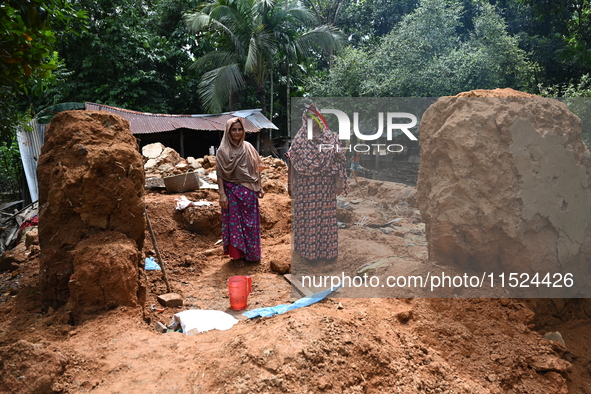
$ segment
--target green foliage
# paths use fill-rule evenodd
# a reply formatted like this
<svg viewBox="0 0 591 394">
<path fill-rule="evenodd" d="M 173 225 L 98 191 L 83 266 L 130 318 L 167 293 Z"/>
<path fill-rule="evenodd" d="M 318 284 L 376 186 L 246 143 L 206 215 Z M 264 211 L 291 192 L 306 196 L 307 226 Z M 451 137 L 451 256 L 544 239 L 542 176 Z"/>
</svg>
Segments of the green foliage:
<svg viewBox="0 0 591 394">
<path fill-rule="evenodd" d="M 28 1 L 9 0 L 7 4 L 0 5 L 0 29 L 2 36 L 0 43 L 0 84 L 3 88 L 16 89 L 24 85 L 26 78 L 30 76 L 34 70 L 38 70 L 41 77 L 47 77 L 56 66 L 49 57 L 55 41 L 55 35 L 48 20 L 48 12 L 47 7 L 57 13 L 66 12 L 63 8 L 57 8 L 53 2 L 42 1 L 38 0 Z M 55 2 L 64 7 L 66 2 Z"/>
<path fill-rule="evenodd" d="M 20 191 L 20 187 L 22 168 L 22 163 L 20 157 L 18 146 L 18 144 L 16 140 L 0 144 L 0 202 L 14 200 L 18 195 Z"/>
<path fill-rule="evenodd" d="M 527 61 L 525 52 L 518 47 L 518 39 L 507 34 L 507 26 L 494 7 L 483 1 L 479 1 L 473 11 L 473 17 L 469 20 L 470 30 L 466 29 L 462 4 L 458 1 L 421 0 L 418 8 L 403 18 L 388 35 L 381 39 L 380 44 L 375 50 L 362 50 L 346 53 L 344 57 L 339 58 L 335 67 L 323 82 L 313 78 L 308 86 L 312 95 L 338 95 L 347 91 L 345 81 L 350 80 L 357 84 L 355 94 L 366 96 L 376 96 L 411 97 L 452 95 L 465 90 L 476 89 L 490 89 L 500 87 L 528 88 L 523 81 L 529 81 L 533 65 Z M 359 64 L 355 67 L 343 66 L 341 62 Z"/>
<path fill-rule="evenodd" d="M 187 26 L 199 37 L 207 33 L 211 34 L 216 38 L 217 46 L 213 51 L 202 57 L 195 63 L 197 67 L 208 67 L 209 71 L 204 74 L 199 85 L 199 93 L 209 112 L 220 112 L 229 104 L 229 109 L 234 109 L 234 102 L 238 94 L 245 92 L 248 86 L 254 89 L 261 108 L 266 112 L 266 93 L 268 77 L 276 58 L 287 61 L 301 59 L 318 53 L 322 50 L 328 51 L 337 47 L 341 37 L 336 29 L 327 25 L 318 26 L 316 18 L 306 9 L 294 4 L 282 4 L 266 0 L 214 0 L 204 4 L 200 10 L 186 15 Z"/>
<path fill-rule="evenodd" d="M 540 85 L 539 87 L 541 95 L 547 97 L 591 97 L 591 75 L 587 74 L 582 76 L 578 82 L 572 82 L 565 84 L 559 84 L 550 86 L 546 86 Z"/>
<path fill-rule="evenodd" d="M 146 112 L 170 113 L 198 112 L 200 108 L 194 97 L 196 72 L 189 70 L 191 59 L 190 51 L 196 47 L 197 43 L 188 39 L 184 30 L 182 14 L 186 8 L 195 5 L 197 1 L 167 0 L 160 1 L 148 0 L 78 0 L 77 6 L 87 11 L 90 17 L 88 29 L 77 37 L 72 37 L 60 44 L 60 52 L 66 60 L 66 65 L 71 74 L 63 89 L 63 101 L 92 101 Z"/>
<path fill-rule="evenodd" d="M 511 87 L 532 91 L 539 84 L 560 89 L 563 95 L 571 85 L 575 95 L 583 75 L 591 73 L 591 0 L 421 0 L 290 0 L 278 2 L 270 0 L 77 0 L 3 0 L 0 6 L 0 143 L 9 140 L 18 122 L 36 114 L 39 110 L 59 103 L 92 101 L 146 112 L 181 113 L 218 112 L 229 108 L 268 107 L 272 104 L 276 124 L 287 124 L 289 97 L 309 94 L 331 96 L 437 96 L 477 88 Z M 341 51 L 334 50 L 339 42 L 339 27 L 351 46 Z M 189 34 L 184 16 L 196 18 Z"/>
<path fill-rule="evenodd" d="M 72 24 L 76 21 L 85 19 L 84 13 L 74 10 L 70 2 L 63 0 L 10 0 L 0 3 L 0 141 L 6 141 L 13 134 L 22 110 L 23 99 L 41 95 L 45 88 L 44 83 L 52 81 L 52 71 L 58 67 L 59 61 L 54 51 L 56 39 L 59 35 L 72 33 Z"/>
<path fill-rule="evenodd" d="M 401 21 L 404 16 L 412 12 L 418 6 L 418 0 L 348 0 L 343 3 L 341 12 L 338 14 L 339 18 L 335 22 L 336 26 L 342 29 L 347 36 L 352 45 L 358 47 L 368 45 L 375 45 L 380 37 L 387 35 L 392 29 L 397 24 Z"/>
<path fill-rule="evenodd" d="M 591 146 L 591 75 L 587 74 L 581 77 L 579 81 L 565 84 L 560 84 L 549 86 L 539 85 L 540 95 L 547 97 L 556 98 L 565 103 L 570 110 L 581 119 L 582 125 L 583 139 L 588 146 Z"/>
<path fill-rule="evenodd" d="M 542 66 L 537 82 L 547 85 L 553 85 L 563 83 L 572 79 L 576 80 L 591 72 L 591 0 L 551 0 L 517 0 L 509 3 L 507 9 L 513 9 L 518 8 L 525 11 L 517 15 L 516 19 L 527 20 L 528 24 L 521 27 L 522 47 L 531 53 L 532 59 Z"/>
<path fill-rule="evenodd" d="M 359 97 L 363 95 L 362 87 L 370 72 L 370 59 L 365 51 L 351 47 L 342 50 L 335 59 L 335 64 L 332 70 L 328 73 L 324 72 L 310 77 L 307 82 L 307 88 L 314 96 L 323 97 Z"/>
</svg>

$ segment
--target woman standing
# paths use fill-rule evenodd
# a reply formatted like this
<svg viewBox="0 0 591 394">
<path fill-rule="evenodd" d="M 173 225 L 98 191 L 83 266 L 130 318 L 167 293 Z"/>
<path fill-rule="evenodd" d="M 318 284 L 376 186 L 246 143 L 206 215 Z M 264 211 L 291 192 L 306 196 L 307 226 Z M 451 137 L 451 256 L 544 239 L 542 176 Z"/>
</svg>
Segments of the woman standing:
<svg viewBox="0 0 591 394">
<path fill-rule="evenodd" d="M 330 132 L 324 119 L 313 103 L 304 110 L 302 121 L 302 126 L 296 135 L 286 156 L 290 163 L 288 179 L 288 190 L 293 200 L 293 248 L 302 257 L 308 260 L 333 259 L 338 256 L 338 237 L 336 195 L 348 190 L 345 165 L 346 161 L 345 153 L 336 148 L 340 145 L 337 134 Z M 310 118 L 312 122 L 312 139 L 308 139 L 307 126 Z M 325 148 L 332 145 L 332 149 Z"/>
<path fill-rule="evenodd" d="M 235 267 L 242 267 L 245 261 L 259 262 L 261 257 L 260 222 L 260 215 L 258 198 L 263 198 L 264 194 L 261 184 L 260 172 L 263 167 L 263 163 L 255 148 L 245 140 L 245 131 L 242 118 L 236 117 L 228 119 L 222 141 L 216 155 L 216 172 L 218 179 L 219 193 L 220 197 L 219 202 L 222 209 L 222 233 L 224 254 L 229 255 Z"/>
</svg>

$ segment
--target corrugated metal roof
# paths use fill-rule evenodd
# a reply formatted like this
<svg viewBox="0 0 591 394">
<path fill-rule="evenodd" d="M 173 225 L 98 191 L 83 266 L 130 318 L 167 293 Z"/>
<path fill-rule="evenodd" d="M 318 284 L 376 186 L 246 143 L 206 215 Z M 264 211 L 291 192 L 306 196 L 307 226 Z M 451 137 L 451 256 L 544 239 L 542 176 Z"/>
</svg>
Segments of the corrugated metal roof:
<svg viewBox="0 0 591 394">
<path fill-rule="evenodd" d="M 45 124 L 39 124 L 36 118 L 28 124 L 32 127 L 32 131 L 28 131 L 22 128 L 18 128 L 17 136 L 22 163 L 30 194 L 32 201 L 36 201 L 38 198 L 38 188 L 37 171 L 36 173 L 38 159 L 41 152 L 41 147 L 44 142 L 44 134 L 46 126 Z"/>
<path fill-rule="evenodd" d="M 208 131 L 224 131 L 226 122 L 230 117 L 239 116 L 245 119 L 244 125 L 247 132 L 253 133 L 265 128 L 279 130 L 276 126 L 263 115 L 259 109 L 236 111 L 212 115 L 181 115 L 159 114 L 144 113 L 95 103 L 85 102 L 86 110 L 93 111 L 106 111 L 117 114 L 130 122 L 130 127 L 132 134 L 142 134 L 163 132 L 170 131 L 180 128 Z"/>
</svg>

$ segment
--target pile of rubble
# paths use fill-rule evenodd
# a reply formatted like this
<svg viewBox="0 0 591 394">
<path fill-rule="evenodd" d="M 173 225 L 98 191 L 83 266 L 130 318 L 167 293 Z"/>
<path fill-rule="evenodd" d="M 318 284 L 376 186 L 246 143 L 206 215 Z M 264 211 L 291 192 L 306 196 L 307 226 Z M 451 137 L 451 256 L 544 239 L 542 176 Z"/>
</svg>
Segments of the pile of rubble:
<svg viewBox="0 0 591 394">
<path fill-rule="evenodd" d="M 23 241 L 25 233 L 30 230 L 29 226 L 37 226 L 33 219 L 36 218 L 38 211 L 38 203 L 36 202 L 30 204 L 20 210 L 16 210 L 14 207 L 18 204 L 22 203 L 22 200 L 10 203 L 2 204 L 0 207 L 0 255 L 6 250 L 11 248 L 16 243 Z"/>
<path fill-rule="evenodd" d="M 0 209 L 0 271 L 10 270 L 18 268 L 18 265 L 27 260 L 31 251 L 30 245 L 38 245 L 37 225 L 38 221 L 37 215 L 38 211 L 38 203 L 35 202 L 10 215 L 4 208 L 8 209 L 14 206 L 14 203 L 4 204 Z M 38 249 L 34 252 L 38 255 Z"/>
<path fill-rule="evenodd" d="M 153 143 L 143 147 L 142 152 L 144 159 L 144 168 L 146 175 L 146 188 L 165 188 L 163 178 L 178 175 L 189 173 L 194 173 L 199 177 L 201 188 L 211 188 L 216 189 L 217 178 L 215 173 L 216 161 L 216 157 L 211 155 L 207 155 L 202 158 L 197 158 L 189 157 L 186 159 L 182 158 L 175 150 L 160 143 Z M 270 157 L 263 158 L 264 168 L 262 172 L 263 183 L 265 192 L 269 192 L 281 194 L 286 194 L 287 174 L 287 166 L 281 159 Z"/>
<path fill-rule="evenodd" d="M 142 147 L 142 153 L 144 157 L 144 167 L 146 174 L 146 178 L 159 178 L 192 172 L 196 172 L 201 175 L 205 175 L 215 170 L 215 156 L 207 156 L 197 159 L 190 157 L 186 159 L 182 158 L 175 150 L 160 143 L 154 143 Z"/>
<path fill-rule="evenodd" d="M 197 159 L 190 157 L 186 159 L 182 158 L 175 150 L 160 143 L 155 143 L 144 146 L 142 150 L 144 161 L 144 166 L 147 188 L 165 188 L 163 178 L 178 175 L 190 173 L 194 173 L 199 177 L 201 188 L 217 188 L 215 174 L 209 176 L 215 169 L 215 156 L 207 156 Z"/>
</svg>

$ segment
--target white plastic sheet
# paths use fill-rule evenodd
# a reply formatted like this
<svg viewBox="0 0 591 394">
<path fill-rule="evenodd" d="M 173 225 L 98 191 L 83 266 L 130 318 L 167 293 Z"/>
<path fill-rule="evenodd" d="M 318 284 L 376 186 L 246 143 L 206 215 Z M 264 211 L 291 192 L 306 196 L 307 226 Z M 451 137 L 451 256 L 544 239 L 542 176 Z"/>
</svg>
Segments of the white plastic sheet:
<svg viewBox="0 0 591 394">
<path fill-rule="evenodd" d="M 239 321 L 232 316 L 222 311 L 212 310 L 187 310 L 174 315 L 174 319 L 180 323 L 183 332 L 187 335 L 193 335 L 214 329 L 223 330 L 229 330 Z"/>
</svg>

